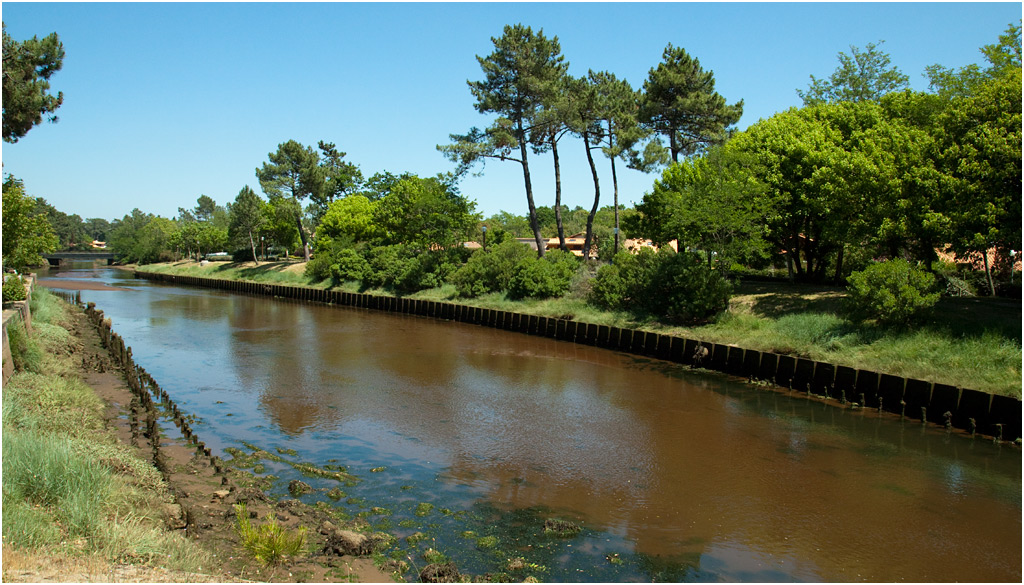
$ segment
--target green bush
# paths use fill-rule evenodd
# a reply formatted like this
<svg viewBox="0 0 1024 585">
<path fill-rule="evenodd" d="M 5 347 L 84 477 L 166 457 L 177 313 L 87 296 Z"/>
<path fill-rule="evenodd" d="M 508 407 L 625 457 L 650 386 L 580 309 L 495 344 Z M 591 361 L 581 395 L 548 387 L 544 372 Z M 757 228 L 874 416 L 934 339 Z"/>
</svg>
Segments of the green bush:
<svg viewBox="0 0 1024 585">
<path fill-rule="evenodd" d="M 352 281 L 357 281 L 361 282 L 366 276 L 370 269 L 369 264 L 364 257 L 355 250 L 350 248 L 339 251 L 333 259 L 334 261 L 330 267 L 330 275 L 335 282 Z"/>
<path fill-rule="evenodd" d="M 616 263 L 599 267 L 597 274 L 592 283 L 587 299 L 589 303 L 600 308 L 611 310 L 618 310 L 623 304 L 628 295 L 628 287 L 619 267 Z"/>
<path fill-rule="evenodd" d="M 452 274 L 450 281 L 455 285 L 458 296 L 465 297 L 474 297 L 491 292 L 506 290 L 521 262 L 535 257 L 537 252 L 513 239 L 474 252 L 463 266 Z"/>
<path fill-rule="evenodd" d="M 26 288 L 20 277 L 11 274 L 4 282 L 2 288 L 2 294 L 3 302 L 21 301 L 26 299 L 27 293 Z"/>
<path fill-rule="evenodd" d="M 880 324 L 895 325 L 906 325 L 919 318 L 939 300 L 940 292 L 932 292 L 935 287 L 935 279 L 932 274 L 911 265 L 904 259 L 896 259 L 869 265 L 865 270 L 852 273 L 848 279 L 849 285 L 848 290 L 851 313 L 856 317 L 863 319 L 876 319 Z"/>
<path fill-rule="evenodd" d="M 650 314 L 670 322 L 681 323 L 700 323 L 706 321 L 727 309 L 731 288 L 720 272 L 707 266 L 698 255 L 690 253 L 675 253 L 668 248 L 656 253 L 648 249 L 642 249 L 636 254 L 621 252 L 616 256 L 614 265 L 599 268 L 587 301 L 600 308 Z"/>
<path fill-rule="evenodd" d="M 731 291 L 731 287 L 720 271 L 711 268 L 696 254 L 683 252 L 660 255 L 661 259 L 647 288 L 647 308 L 654 314 L 664 316 L 668 321 L 676 323 L 703 323 L 727 309 Z"/>
<path fill-rule="evenodd" d="M 510 298 L 516 299 L 529 298 L 544 298 L 559 297 L 565 294 L 569 287 L 573 277 L 579 269 L 579 262 L 573 254 L 560 250 L 553 250 L 546 253 L 544 258 L 528 257 L 521 260 L 515 267 L 507 289 Z"/>
<path fill-rule="evenodd" d="M 369 268 L 363 282 L 366 287 L 392 288 L 412 266 L 414 255 L 403 245 L 389 245 L 369 248 L 365 255 Z"/>
<path fill-rule="evenodd" d="M 464 264 L 472 251 L 462 247 L 454 247 L 443 249 L 428 250 L 417 255 L 406 265 L 406 269 L 396 280 L 393 287 L 397 293 L 411 293 L 421 290 L 439 287 L 445 284 L 453 273 Z"/>
</svg>

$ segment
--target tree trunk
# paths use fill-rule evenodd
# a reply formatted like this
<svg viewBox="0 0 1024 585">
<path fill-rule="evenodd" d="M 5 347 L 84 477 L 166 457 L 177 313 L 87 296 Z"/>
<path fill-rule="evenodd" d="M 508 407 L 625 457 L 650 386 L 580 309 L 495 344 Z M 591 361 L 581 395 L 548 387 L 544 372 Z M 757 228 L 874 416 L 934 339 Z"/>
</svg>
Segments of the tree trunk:
<svg viewBox="0 0 1024 585">
<path fill-rule="evenodd" d="M 800 241 L 799 236 L 793 236 L 791 243 L 791 248 L 789 254 L 791 261 L 791 265 L 795 267 L 796 277 L 801 277 L 803 273 L 803 267 L 800 255 Z"/>
<path fill-rule="evenodd" d="M 611 162 L 612 176 L 613 180 L 614 212 L 614 244 L 613 255 L 618 253 L 619 247 L 619 221 L 618 198 L 617 176 L 616 174 L 615 159 L 612 157 Z"/>
<path fill-rule="evenodd" d="M 555 183 L 555 214 L 557 230 L 557 234 L 559 239 L 559 247 L 564 251 L 568 251 L 565 241 L 564 231 L 561 212 L 561 189 L 559 156 L 557 150 L 557 140 L 552 135 L 552 151 L 554 163 Z"/>
<path fill-rule="evenodd" d="M 669 131 L 670 151 L 673 162 L 678 162 L 679 148 L 677 141 L 676 133 L 674 128 L 670 128 Z"/>
<path fill-rule="evenodd" d="M 614 227 L 614 241 L 613 256 L 618 253 L 619 245 L 619 221 L 618 198 L 618 188 L 615 161 L 615 135 L 611 119 L 608 119 L 608 131 L 610 150 L 613 154 L 610 158 L 613 187 Z"/>
<path fill-rule="evenodd" d="M 257 256 L 251 230 L 247 233 L 249 234 L 250 244 L 254 260 L 254 262 L 258 267 L 258 256 Z"/>
<path fill-rule="evenodd" d="M 593 206 L 588 216 L 586 228 L 586 234 L 583 253 L 583 259 L 587 261 L 590 257 L 591 246 L 593 239 L 593 222 L 599 206 L 600 192 L 599 178 L 591 151 L 588 132 L 583 132 L 583 138 L 588 161 L 591 170 L 595 188 L 595 196 Z"/>
<path fill-rule="evenodd" d="M 842 273 L 843 262 L 844 256 L 845 244 L 841 244 L 837 256 L 837 262 L 834 279 L 834 284 L 839 284 L 841 279 Z"/>
<path fill-rule="evenodd" d="M 990 292 L 990 296 L 995 297 L 996 295 L 989 262 L 988 258 L 987 250 L 982 251 L 986 276 Z"/>
<path fill-rule="evenodd" d="M 521 154 L 521 162 L 523 169 L 524 180 L 531 227 L 534 234 L 539 258 L 544 256 L 546 244 L 542 239 L 540 232 L 533 195 L 531 178 L 528 164 L 527 153 L 527 146 L 525 132 L 520 123 L 517 133 L 517 138 L 519 142 Z"/>
<path fill-rule="evenodd" d="M 307 237 L 302 225 L 301 212 L 301 203 L 299 209 L 295 216 L 304 254 L 304 261 L 308 262 L 310 258 L 309 246 L 308 244 Z M 293 195 L 293 199 L 298 203 L 298 201 Z"/>
</svg>

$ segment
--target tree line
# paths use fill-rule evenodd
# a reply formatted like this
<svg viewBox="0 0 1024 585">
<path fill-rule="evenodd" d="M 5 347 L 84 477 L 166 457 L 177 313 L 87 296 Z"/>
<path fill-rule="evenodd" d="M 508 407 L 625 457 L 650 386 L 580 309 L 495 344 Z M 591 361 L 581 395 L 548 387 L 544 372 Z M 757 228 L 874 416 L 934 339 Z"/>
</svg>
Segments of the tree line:
<svg viewBox="0 0 1024 585">
<path fill-rule="evenodd" d="M 791 279 L 839 282 L 874 259 L 905 258 L 935 269 L 938 250 L 948 250 L 963 258 L 978 258 L 983 261 L 989 294 L 996 294 L 987 250 L 995 249 L 1006 279 L 1012 277 L 1011 265 L 1021 245 L 1021 26 L 1011 24 L 996 43 L 980 48 L 987 63 L 954 70 L 937 65 L 926 68 L 929 92 L 908 89 L 908 77 L 890 64 L 889 57 L 874 44 L 839 55 L 840 67 L 827 79 L 812 78 L 809 88 L 797 91 L 805 104 L 758 122 L 698 156 L 689 157 L 667 168 L 636 208 L 638 213 L 626 229 L 663 243 L 675 239 L 683 247 L 705 251 L 709 261 L 727 270 L 732 264 L 763 265 L 782 258 Z"/>
<path fill-rule="evenodd" d="M 105 240 L 123 262 L 146 263 L 227 251 L 237 260 L 257 261 L 267 256 L 301 253 L 312 278 L 346 280 L 408 292 L 451 282 L 466 296 L 499 290 L 519 296 L 554 295 L 565 291 L 579 267 L 567 252 L 566 235 L 585 233 L 584 260 L 596 249 L 599 260 L 613 261 L 621 235 L 649 239 L 661 246 L 675 240 L 686 259 L 614 258 L 619 274 L 606 271 L 598 304 L 628 306 L 634 296 L 671 295 L 681 279 L 702 283 L 719 307 L 722 287 L 707 271 L 722 275 L 780 265 L 793 280 L 840 281 L 876 259 L 903 257 L 935 268 L 935 250 L 946 248 L 965 256 L 996 248 L 1002 263 L 1020 249 L 1021 26 L 1012 24 L 996 43 L 981 48 L 986 63 L 953 70 L 937 65 L 926 68 L 930 91 L 916 92 L 877 44 L 839 54 L 837 70 L 797 91 L 804 104 L 736 131 L 744 102 L 729 103 L 714 90 L 714 76 L 684 50 L 669 44 L 639 90 L 605 70 L 572 77 L 557 40 L 522 25 L 507 26 L 489 55 L 477 57 L 484 78 L 467 82 L 478 111 L 496 116 L 486 129 L 473 128 L 437 148 L 456 165 L 453 171 L 429 177 L 380 171 L 367 178 L 332 142 L 320 141 L 315 147 L 290 140 L 280 144 L 254 172 L 265 199 L 247 185 L 224 206 L 205 195 L 170 219 L 136 210 L 115 221 L 64 215 L 40 198 L 28 198 L 20 181 L 8 175 L 4 183 L 4 263 L 22 263 L 45 247 L 83 247 L 94 239 Z M 486 161 L 515 162 L 522 168 L 527 212 L 522 216 L 504 211 L 484 219 L 458 187 L 461 177 Z M 595 197 L 590 209 L 562 205 L 559 154 L 574 136 L 590 164 Z M 615 164 L 661 174 L 634 209 L 619 206 Z M 537 205 L 530 173 L 530 158 L 548 154 L 555 170 L 554 205 Z M 529 236 L 536 242 L 536 260 L 544 260 L 547 238 L 557 238 L 562 252 L 544 262 L 533 262 L 509 242 Z M 55 37 L 34 48 L 36 58 L 57 60 L 36 70 L 45 81 L 64 55 Z M 605 158 L 612 175 L 613 204 L 602 206 L 596 151 Z M 39 217 L 50 230 L 19 240 L 17 224 L 40 228 Z M 60 102 L 35 99 L 36 124 Z M 8 85 L 5 75 L 5 141 L 27 133 L 24 123 L 8 137 Z M 487 249 L 474 253 L 464 243 L 486 239 Z M 983 255 L 990 294 L 996 292 L 987 256 Z M 35 84 L 33 91 L 45 94 L 49 84 Z M 5 67 L 10 41 L 4 34 Z M 693 313 L 677 303 L 676 314 Z"/>
<path fill-rule="evenodd" d="M 580 139 L 591 171 L 595 196 L 585 227 L 584 259 L 588 258 L 594 239 L 594 221 L 600 208 L 601 186 L 594 151 L 600 151 L 609 162 L 613 189 L 614 238 L 619 238 L 617 159 L 629 167 L 648 172 L 670 161 L 697 155 L 712 145 L 722 143 L 742 114 L 743 100 L 731 105 L 715 91 L 713 72 L 704 70 L 698 60 L 679 47 L 666 46 L 661 64 L 651 69 L 641 91 L 609 72 L 589 70 L 586 76 L 571 76 L 557 37 L 548 38 L 541 32 L 520 24 L 505 26 L 502 37 L 492 38 L 494 51 L 485 57 L 477 56 L 484 79 L 467 82 L 478 112 L 498 116 L 486 129 L 474 127 L 464 134 L 452 134 L 450 143 L 436 147 L 457 165 L 457 177 L 490 160 L 517 163 L 522 168 L 529 222 L 539 255 L 543 257 L 545 249 L 530 170 L 530 154 L 551 153 L 554 167 L 554 206 L 556 231 L 561 250 L 567 250 L 561 208 L 560 141 L 568 135 Z"/>
</svg>

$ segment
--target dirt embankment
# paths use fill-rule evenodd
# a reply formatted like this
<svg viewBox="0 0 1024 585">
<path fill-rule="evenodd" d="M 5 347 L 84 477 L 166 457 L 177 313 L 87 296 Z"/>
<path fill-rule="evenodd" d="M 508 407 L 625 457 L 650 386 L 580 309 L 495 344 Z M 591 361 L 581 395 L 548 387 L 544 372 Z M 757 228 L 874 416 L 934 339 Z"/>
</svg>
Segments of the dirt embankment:
<svg viewBox="0 0 1024 585">
<path fill-rule="evenodd" d="M 210 452 L 190 429 L 179 434 L 176 429 L 155 432 L 154 417 L 176 419 L 178 427 L 187 426 L 188 416 L 178 410 L 169 399 L 162 404 L 155 395 L 151 401 L 140 399 L 138 387 L 133 393 L 117 354 L 104 347 L 101 332 L 84 312 L 76 312 L 72 333 L 81 345 L 80 377 L 106 402 L 105 421 L 122 442 L 135 448 L 140 459 L 150 461 L 162 472 L 176 503 L 166 505 L 167 530 L 181 531 L 214 556 L 215 564 L 202 574 L 173 572 L 160 568 L 110 563 L 104 559 L 3 547 L 3 582 L 238 582 L 251 581 L 298 582 L 390 582 L 394 579 L 373 564 L 369 547 L 352 548 L 344 537 L 357 541 L 363 527 L 332 514 L 330 510 L 309 506 L 295 500 L 272 501 L 251 474 L 231 468 Z M 267 565 L 254 559 L 240 544 L 236 529 L 236 504 L 245 503 L 254 526 L 273 520 L 294 534 L 304 527 L 306 534 L 305 553 L 282 563 Z"/>
</svg>

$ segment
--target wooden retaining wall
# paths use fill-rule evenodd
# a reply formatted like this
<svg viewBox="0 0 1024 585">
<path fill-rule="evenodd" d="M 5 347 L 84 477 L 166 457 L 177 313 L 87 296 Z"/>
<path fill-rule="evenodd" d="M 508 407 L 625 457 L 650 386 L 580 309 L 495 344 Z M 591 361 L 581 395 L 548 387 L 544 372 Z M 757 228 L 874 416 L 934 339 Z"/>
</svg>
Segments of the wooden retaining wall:
<svg viewBox="0 0 1024 585">
<path fill-rule="evenodd" d="M 1021 436 L 1022 400 L 954 386 L 847 367 L 808 359 L 649 332 L 442 302 L 290 286 L 136 271 L 135 277 L 172 284 L 214 288 L 240 293 L 271 296 L 416 315 L 492 327 L 650 357 L 754 380 L 769 381 L 778 388 L 888 412 L 913 420 L 941 425 L 1012 442 Z"/>
</svg>

